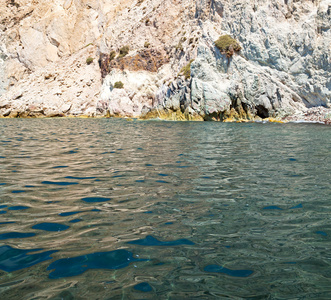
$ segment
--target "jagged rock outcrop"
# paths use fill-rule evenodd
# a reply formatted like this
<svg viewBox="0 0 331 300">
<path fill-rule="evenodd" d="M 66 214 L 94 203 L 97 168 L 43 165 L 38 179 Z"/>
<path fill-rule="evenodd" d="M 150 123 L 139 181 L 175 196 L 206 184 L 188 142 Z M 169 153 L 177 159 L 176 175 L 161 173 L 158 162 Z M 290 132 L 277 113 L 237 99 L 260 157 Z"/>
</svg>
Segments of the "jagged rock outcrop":
<svg viewBox="0 0 331 300">
<path fill-rule="evenodd" d="M 309 108 L 318 106 L 329 107 L 331 103 L 331 3 L 327 0 L 280 1 L 258 0 L 202 0 L 164 1 L 158 0 L 84 1 L 70 0 L 49 2 L 45 1 L 1 0 L 0 28 L 2 32 L 0 40 L 0 115 L 9 116 L 97 115 L 142 116 L 160 115 L 160 112 L 179 113 L 188 119 L 197 118 L 221 120 L 275 117 L 304 116 Z M 220 52 L 214 42 L 225 33 L 231 36 L 242 46 L 240 51 Z M 124 85 L 123 89 L 114 88 L 114 83 L 121 81 Z M 87 56 L 94 59 L 91 65 L 86 64 Z M 121 52 L 125 45 L 128 53 Z"/>
</svg>

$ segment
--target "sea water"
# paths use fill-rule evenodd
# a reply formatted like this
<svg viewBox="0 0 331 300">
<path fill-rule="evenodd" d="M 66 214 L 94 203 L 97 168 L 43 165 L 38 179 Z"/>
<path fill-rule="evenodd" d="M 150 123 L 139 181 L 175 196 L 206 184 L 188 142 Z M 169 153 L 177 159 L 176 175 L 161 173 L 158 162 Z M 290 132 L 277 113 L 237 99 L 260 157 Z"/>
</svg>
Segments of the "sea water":
<svg viewBox="0 0 331 300">
<path fill-rule="evenodd" d="M 0 121 L 0 299 L 246 299 L 331 299 L 331 127 L 315 124 L 232 124 L 209 122 L 130 121 L 122 119 L 4 119 Z"/>
</svg>

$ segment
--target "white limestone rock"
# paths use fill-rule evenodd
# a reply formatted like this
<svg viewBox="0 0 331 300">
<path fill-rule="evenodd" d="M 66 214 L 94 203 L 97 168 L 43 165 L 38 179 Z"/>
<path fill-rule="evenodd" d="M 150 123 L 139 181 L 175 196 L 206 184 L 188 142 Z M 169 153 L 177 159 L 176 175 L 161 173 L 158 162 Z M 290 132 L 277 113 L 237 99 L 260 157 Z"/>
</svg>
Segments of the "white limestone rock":
<svg viewBox="0 0 331 300">
<path fill-rule="evenodd" d="M 105 0 L 89 1 L 58 0 L 54 1 L 37 1 L 19 0 L 15 6 L 4 0 L 0 0 L 0 115 L 13 115 L 17 112 L 28 114 L 35 110 L 42 115 L 89 115 L 113 113 L 125 116 L 138 116 L 144 111 L 156 108 L 174 111 L 178 110 L 204 116 L 220 114 L 239 104 L 261 116 L 283 116 L 299 112 L 305 113 L 309 107 L 320 106 L 331 107 L 331 5 L 329 0 L 310 1 L 254 0 L 227 0 L 203 1 L 184 0 L 179 2 L 156 0 L 146 0 L 142 3 L 132 0 L 111 1 Z M 146 47 L 162 50 L 169 60 L 156 71 L 112 69 L 106 77 L 101 80 L 98 59 L 100 54 L 118 50 L 125 45 L 129 45 L 131 57 Z M 229 34 L 240 43 L 242 50 L 229 58 L 219 52 L 214 43 L 219 36 Z M 179 72 L 192 59 L 191 78 L 186 80 Z M 124 82 L 124 90 L 113 90 L 113 84 L 117 81 Z M 95 59 L 91 65 L 86 65 L 86 59 L 90 56 Z"/>
</svg>

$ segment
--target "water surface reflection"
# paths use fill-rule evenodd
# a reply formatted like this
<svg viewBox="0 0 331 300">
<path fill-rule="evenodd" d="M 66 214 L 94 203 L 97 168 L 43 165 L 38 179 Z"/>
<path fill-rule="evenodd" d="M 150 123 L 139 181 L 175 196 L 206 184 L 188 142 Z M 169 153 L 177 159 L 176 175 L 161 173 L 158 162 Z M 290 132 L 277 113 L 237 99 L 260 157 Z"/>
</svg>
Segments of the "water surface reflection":
<svg viewBox="0 0 331 300">
<path fill-rule="evenodd" d="M 330 127 L 302 124 L 239 124 L 172 122 L 81 119 L 0 120 L 0 280 L 0 294 L 2 299 L 54 299 L 64 298 L 115 299 L 221 299 L 225 298 L 282 299 L 294 298 L 327 299 L 331 298 L 330 237 L 331 228 L 329 223 L 331 182 L 330 166 L 331 138 Z"/>
</svg>

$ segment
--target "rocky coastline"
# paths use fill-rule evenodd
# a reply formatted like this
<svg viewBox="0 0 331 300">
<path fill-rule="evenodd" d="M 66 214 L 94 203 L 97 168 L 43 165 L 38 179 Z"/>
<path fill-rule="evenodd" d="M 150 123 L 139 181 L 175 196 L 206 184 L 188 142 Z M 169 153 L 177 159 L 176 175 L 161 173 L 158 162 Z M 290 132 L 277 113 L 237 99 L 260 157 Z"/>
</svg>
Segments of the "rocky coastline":
<svg viewBox="0 0 331 300">
<path fill-rule="evenodd" d="M 2 11 L 0 21 L 0 118 L 66 117 L 122 117 L 144 119 L 184 120 L 238 122 L 314 122 L 331 125 L 331 5 L 327 0 L 311 1 L 251 1 L 236 0 L 232 1 L 186 0 L 173 2 L 156 0 L 84 1 L 69 0 L 52 2 L 42 1 L 34 2 L 23 0 L 1 0 Z"/>
</svg>

